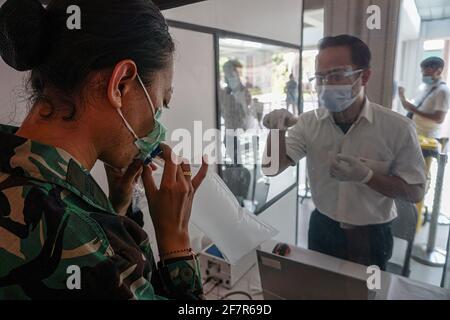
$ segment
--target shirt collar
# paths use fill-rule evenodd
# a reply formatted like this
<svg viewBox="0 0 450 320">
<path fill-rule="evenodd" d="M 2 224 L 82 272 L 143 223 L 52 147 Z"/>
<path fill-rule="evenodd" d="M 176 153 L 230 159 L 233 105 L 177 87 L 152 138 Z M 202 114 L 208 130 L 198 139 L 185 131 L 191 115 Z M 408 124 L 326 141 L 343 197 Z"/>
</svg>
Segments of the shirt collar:
<svg viewBox="0 0 450 320">
<path fill-rule="evenodd" d="M 360 122 L 360 119 L 365 118 L 369 123 L 373 123 L 373 109 L 371 105 L 371 103 L 367 97 L 366 97 L 364 105 L 356 122 Z M 320 108 L 315 110 L 316 116 L 320 121 L 330 118 L 333 122 L 334 120 L 330 111 L 325 108 Z"/>
<path fill-rule="evenodd" d="M 439 87 L 441 85 L 446 83 L 443 79 L 439 79 L 439 81 L 437 81 L 434 85 L 434 86 Z"/>
<path fill-rule="evenodd" d="M 90 204 L 100 209 L 111 213 L 115 212 L 107 197 L 88 171 L 75 159 L 68 153 L 62 149 L 47 145 L 31 140 L 26 139 L 15 135 L 19 128 L 5 125 L 0 125 L 0 172 L 6 173 L 15 176 L 21 176 L 58 185 L 72 192 Z"/>
<path fill-rule="evenodd" d="M 364 118 L 370 123 L 373 123 L 373 109 L 371 103 L 367 97 L 366 98 L 366 99 L 362 110 L 359 116 L 359 119 Z"/>
</svg>

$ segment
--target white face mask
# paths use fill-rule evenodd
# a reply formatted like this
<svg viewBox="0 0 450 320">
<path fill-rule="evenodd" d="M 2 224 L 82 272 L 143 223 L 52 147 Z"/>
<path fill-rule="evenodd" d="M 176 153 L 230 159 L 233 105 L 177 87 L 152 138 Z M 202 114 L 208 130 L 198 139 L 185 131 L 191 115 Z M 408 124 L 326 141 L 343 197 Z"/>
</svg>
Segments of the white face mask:
<svg viewBox="0 0 450 320">
<path fill-rule="evenodd" d="M 353 88 L 358 80 L 356 80 L 353 84 L 345 85 L 318 85 L 317 90 L 319 97 L 319 104 L 327 109 L 333 113 L 337 113 L 342 112 L 349 108 L 357 99 L 362 89 L 362 87 L 357 95 L 353 96 Z"/>
</svg>

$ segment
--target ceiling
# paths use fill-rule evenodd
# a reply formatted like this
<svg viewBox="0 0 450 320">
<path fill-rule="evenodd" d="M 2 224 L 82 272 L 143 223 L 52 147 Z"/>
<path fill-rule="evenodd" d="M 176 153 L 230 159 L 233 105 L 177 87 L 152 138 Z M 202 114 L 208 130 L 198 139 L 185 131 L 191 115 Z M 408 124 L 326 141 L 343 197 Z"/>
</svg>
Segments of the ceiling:
<svg viewBox="0 0 450 320">
<path fill-rule="evenodd" d="M 431 20 L 445 19 L 450 18 L 450 0 L 415 0 L 418 11 L 419 14 L 424 21 Z"/>
</svg>

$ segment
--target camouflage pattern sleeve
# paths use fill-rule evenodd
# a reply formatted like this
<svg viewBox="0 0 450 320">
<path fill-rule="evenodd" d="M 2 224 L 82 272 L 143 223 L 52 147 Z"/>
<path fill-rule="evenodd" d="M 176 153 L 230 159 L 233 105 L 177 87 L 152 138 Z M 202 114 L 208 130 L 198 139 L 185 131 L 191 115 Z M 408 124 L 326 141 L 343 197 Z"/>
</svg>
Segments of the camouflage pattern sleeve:
<svg viewBox="0 0 450 320">
<path fill-rule="evenodd" d="M 147 234 L 136 222 L 116 214 L 106 196 L 87 170 L 63 150 L 13 135 L 17 128 L 0 126 L 0 300 L 33 299 L 196 299 L 202 298 L 202 289 L 197 260 L 181 260 L 168 262 L 157 269 Z"/>
<path fill-rule="evenodd" d="M 101 213 L 87 213 L 70 208 L 61 199 L 61 188 L 46 190 L 41 186 L 28 185 L 22 187 L 23 203 L 19 204 L 15 197 L 15 205 L 11 206 L 13 193 L 10 189 L 0 193 L 0 204 L 2 211 L 0 224 L 0 299 L 164 299 L 156 294 L 155 290 L 167 298 L 178 299 L 200 299 L 202 292 L 201 282 L 196 261 L 181 260 L 156 268 L 147 235 L 137 224 L 127 218 Z M 14 208 L 23 209 L 23 216 Z M 2 208 L 10 208 L 5 212 Z"/>
</svg>

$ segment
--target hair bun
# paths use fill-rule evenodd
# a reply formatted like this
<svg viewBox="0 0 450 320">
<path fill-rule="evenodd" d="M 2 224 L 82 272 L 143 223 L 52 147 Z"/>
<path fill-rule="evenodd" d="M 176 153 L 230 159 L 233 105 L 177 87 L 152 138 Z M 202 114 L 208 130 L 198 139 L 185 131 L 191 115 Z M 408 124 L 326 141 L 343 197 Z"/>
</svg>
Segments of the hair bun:
<svg viewBox="0 0 450 320">
<path fill-rule="evenodd" d="M 0 54 L 5 62 L 10 66 L 19 71 L 24 71 L 29 70 L 39 65 L 45 57 L 49 42 L 49 36 L 48 32 L 50 29 L 46 10 L 38 0 L 7 0 L 5 4 L 0 8 Z"/>
</svg>

